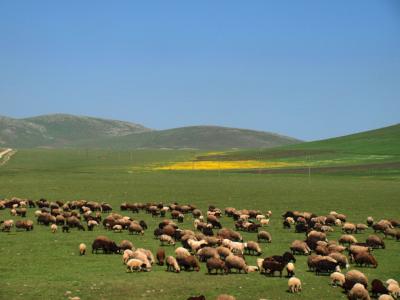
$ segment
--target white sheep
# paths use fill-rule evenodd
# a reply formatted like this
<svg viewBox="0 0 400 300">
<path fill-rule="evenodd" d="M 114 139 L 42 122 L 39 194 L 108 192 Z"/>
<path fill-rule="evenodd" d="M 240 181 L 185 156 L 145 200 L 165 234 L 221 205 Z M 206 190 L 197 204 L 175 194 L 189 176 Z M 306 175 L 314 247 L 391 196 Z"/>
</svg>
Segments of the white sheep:
<svg viewBox="0 0 400 300">
<path fill-rule="evenodd" d="M 339 272 L 334 272 L 330 275 L 331 283 L 332 285 L 337 286 L 343 286 L 343 285 L 345 282 L 345 275 Z"/>
<path fill-rule="evenodd" d="M 264 226 L 268 226 L 269 224 L 269 219 L 264 219 L 260 220 L 260 225 L 264 227 Z"/>
<path fill-rule="evenodd" d="M 122 232 L 122 226 L 118 224 L 116 225 L 114 225 L 113 228 L 114 232 Z"/>
<path fill-rule="evenodd" d="M 257 265 L 260 271 L 260 273 L 264 273 L 263 264 L 264 259 L 260 258 L 257 258 Z"/>
<path fill-rule="evenodd" d="M 175 245 L 175 242 L 171 236 L 164 234 L 163 233 L 160 237 L 161 246 L 162 244 L 163 246 L 166 242 L 168 245 Z"/>
<path fill-rule="evenodd" d="M 288 281 L 289 292 L 293 293 L 297 293 L 301 291 L 302 287 L 300 279 L 299 279 L 295 277 L 291 277 Z"/>
<path fill-rule="evenodd" d="M 81 256 L 84 255 L 85 255 L 86 251 L 86 245 L 83 243 L 82 242 L 79 246 L 79 252 Z"/>
<path fill-rule="evenodd" d="M 58 227 L 57 226 L 56 224 L 52 224 L 51 227 L 51 232 L 53 233 L 57 232 Z"/>
<path fill-rule="evenodd" d="M 139 259 L 130 259 L 127 263 L 127 272 L 133 272 L 133 270 L 141 271 L 143 263 L 144 262 Z"/>
<path fill-rule="evenodd" d="M 286 267 L 287 272 L 287 276 L 289 277 L 293 277 L 295 274 L 295 265 L 293 263 L 289 262 Z"/>
<path fill-rule="evenodd" d="M 133 253 L 135 252 L 131 251 L 133 250 L 128 249 L 124 250 L 122 258 L 123 262 L 123 264 L 126 264 L 129 259 L 133 258 Z"/>
<path fill-rule="evenodd" d="M 178 264 L 176 259 L 172 256 L 168 256 L 166 259 L 167 271 L 174 271 L 178 273 L 180 272 L 180 269 L 179 264 Z"/>
<path fill-rule="evenodd" d="M 182 259 L 191 255 L 187 249 L 182 247 L 179 247 L 175 249 L 175 254 L 177 259 Z"/>
</svg>

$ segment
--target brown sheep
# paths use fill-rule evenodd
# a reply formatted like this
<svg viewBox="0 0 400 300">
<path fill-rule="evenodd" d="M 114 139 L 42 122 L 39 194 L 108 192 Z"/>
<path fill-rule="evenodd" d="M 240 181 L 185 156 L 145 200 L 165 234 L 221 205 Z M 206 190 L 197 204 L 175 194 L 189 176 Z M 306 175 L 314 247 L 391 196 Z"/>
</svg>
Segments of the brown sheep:
<svg viewBox="0 0 400 300">
<path fill-rule="evenodd" d="M 300 240 L 296 240 L 292 242 L 290 249 L 294 255 L 295 254 L 297 253 L 299 254 L 303 254 L 307 255 L 310 254 L 311 250 L 305 242 Z"/>
<path fill-rule="evenodd" d="M 122 240 L 119 246 L 122 251 L 126 250 L 127 249 L 133 250 L 134 248 L 134 247 L 133 243 L 127 240 Z"/>
<path fill-rule="evenodd" d="M 269 243 L 273 242 L 272 241 L 272 237 L 270 233 L 266 231 L 260 231 L 257 235 L 258 242 L 265 241 Z"/>
<path fill-rule="evenodd" d="M 157 260 L 157 264 L 161 266 L 165 265 L 164 264 L 165 256 L 165 250 L 161 248 L 160 247 L 157 251 L 156 256 Z"/>
<path fill-rule="evenodd" d="M 215 268 L 215 274 L 218 274 L 218 270 L 220 270 L 222 274 L 227 271 L 227 269 L 225 265 L 225 262 L 219 258 L 217 258 L 213 257 L 208 259 L 206 265 L 208 272 L 210 275 Z"/>
<path fill-rule="evenodd" d="M 385 244 L 384 242 L 379 236 L 375 235 L 370 235 L 366 240 L 366 244 L 370 247 L 375 249 L 376 248 L 380 248 L 385 249 Z"/>
<path fill-rule="evenodd" d="M 344 234 L 346 235 L 342 235 L 339 239 L 340 240 L 338 240 L 340 244 L 350 244 L 357 243 L 357 239 L 353 236 L 348 234 Z"/>
<path fill-rule="evenodd" d="M 167 271 L 174 271 L 178 273 L 180 272 L 180 267 L 176 259 L 172 256 L 168 256 L 166 259 Z"/>
<path fill-rule="evenodd" d="M 245 248 L 245 252 L 246 250 L 248 254 L 252 255 L 256 255 L 258 256 L 262 254 L 262 251 L 258 243 L 251 241 L 250 241 L 246 243 Z"/>
<path fill-rule="evenodd" d="M 199 249 L 197 252 L 197 256 L 198 256 L 200 261 L 204 262 L 208 260 L 210 258 L 218 258 L 220 257 L 218 253 L 217 249 L 210 247 L 206 247 Z"/>
<path fill-rule="evenodd" d="M 236 269 L 240 274 L 243 269 L 244 273 L 247 273 L 247 265 L 243 258 L 233 255 L 229 255 L 231 256 L 226 257 L 225 262 L 226 268 L 228 273 L 232 272 L 231 271 L 231 269 Z"/>
<path fill-rule="evenodd" d="M 132 223 L 130 224 L 128 229 L 130 234 L 133 234 L 134 233 L 143 235 L 144 234 L 144 230 L 143 229 L 139 224 L 135 223 Z"/>
<path fill-rule="evenodd" d="M 359 252 L 353 256 L 353 258 L 356 264 L 360 266 L 366 265 L 367 266 L 373 266 L 375 269 L 378 265 L 378 263 L 375 257 L 369 253 L 367 252 Z"/>
<path fill-rule="evenodd" d="M 348 299 L 351 300 L 370 300 L 370 297 L 367 290 L 366 289 L 362 284 L 358 283 L 356 283 L 352 288 L 348 294 Z"/>
<path fill-rule="evenodd" d="M 351 289 L 356 283 L 360 283 L 361 284 L 366 288 L 368 287 L 368 278 L 361 272 L 357 270 L 350 270 L 352 271 L 348 271 L 345 276 L 345 283 L 343 286 L 346 291 L 351 290 Z"/>
<path fill-rule="evenodd" d="M 177 261 L 180 267 L 182 267 L 186 270 L 185 271 L 195 270 L 197 273 L 200 269 L 200 265 L 198 261 L 195 257 L 195 256 L 192 255 L 187 257 L 181 258 L 177 258 Z"/>
</svg>

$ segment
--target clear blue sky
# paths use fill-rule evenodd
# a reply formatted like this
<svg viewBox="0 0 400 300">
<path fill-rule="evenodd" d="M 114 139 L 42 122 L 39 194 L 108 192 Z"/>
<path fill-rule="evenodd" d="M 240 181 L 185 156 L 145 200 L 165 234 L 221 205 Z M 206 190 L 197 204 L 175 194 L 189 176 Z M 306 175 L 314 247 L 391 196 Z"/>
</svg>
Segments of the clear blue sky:
<svg viewBox="0 0 400 300">
<path fill-rule="evenodd" d="M 400 122 L 400 0 L 383 0 L 253 1 L 113 1 L 4 1 L 0 1 L 0 115 L 20 117 L 59 112 L 112 118 L 136 122 L 155 129 L 161 129 L 200 124 L 211 124 L 272 131 L 308 140 L 330 137 Z"/>
</svg>

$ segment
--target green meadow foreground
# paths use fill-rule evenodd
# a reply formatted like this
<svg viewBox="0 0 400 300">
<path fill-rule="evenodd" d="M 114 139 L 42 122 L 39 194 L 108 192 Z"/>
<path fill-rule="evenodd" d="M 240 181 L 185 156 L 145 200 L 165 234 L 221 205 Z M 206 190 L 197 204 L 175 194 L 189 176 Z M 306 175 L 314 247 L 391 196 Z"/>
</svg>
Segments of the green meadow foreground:
<svg viewBox="0 0 400 300">
<path fill-rule="evenodd" d="M 229 206 L 273 212 L 267 229 L 272 234 L 272 244 L 262 244 L 263 257 L 280 254 L 289 249 L 290 243 L 296 239 L 304 239 L 304 234 L 282 229 L 282 213 L 288 210 L 310 211 L 314 213 L 326 215 L 333 210 L 345 214 L 350 222 L 365 223 L 367 216 L 373 216 L 375 220 L 400 217 L 400 181 L 397 151 L 379 154 L 392 156 L 381 159 L 394 165 L 388 168 L 373 170 L 347 170 L 336 172 L 293 172 L 270 174 L 261 172 L 245 173 L 238 171 L 151 171 L 147 166 L 190 160 L 205 154 L 190 151 L 144 150 L 138 151 L 76 150 L 18 150 L 7 163 L 0 167 L 0 199 L 14 197 L 68 201 L 82 199 L 110 203 L 116 213 L 120 213 L 119 207 L 122 202 L 173 202 L 196 204 L 204 213 L 210 203 L 222 209 Z M 150 227 L 143 236 L 129 235 L 127 231 L 117 234 L 97 226 L 93 232 L 72 230 L 69 234 L 59 232 L 52 234 L 49 227 L 36 225 L 33 208 L 28 210 L 28 218 L 35 221 L 35 229 L 30 232 L 12 230 L 10 233 L 0 232 L 0 299 L 67 299 L 66 290 L 83 299 L 155 299 L 186 299 L 190 296 L 204 294 L 209 300 L 222 293 L 231 294 L 241 299 L 347 299 L 341 288 L 330 287 L 329 276 L 317 276 L 307 268 L 305 256 L 296 256 L 296 276 L 302 280 L 303 292 L 294 295 L 287 292 L 287 278 L 263 276 L 258 273 L 221 275 L 206 275 L 205 263 L 201 264 L 201 272 L 182 272 L 178 274 L 166 271 L 166 267 L 154 265 L 151 272 L 127 273 L 120 255 L 91 254 L 91 243 L 97 235 L 106 235 L 118 243 L 124 239 L 131 240 L 136 247 L 150 248 L 154 253 L 161 244 L 152 235 L 160 220 L 142 212 L 138 215 L 126 211 L 121 213 L 140 220 L 145 220 Z M 379 263 L 378 268 L 357 268 L 366 274 L 370 281 L 376 277 L 384 281 L 389 278 L 400 279 L 400 242 L 387 238 L 386 249 L 373 251 Z M 190 213 L 179 227 L 193 230 L 193 218 Z M 360 160 L 363 164 L 370 161 L 347 152 L 347 157 L 352 156 L 352 162 L 344 161 L 344 165 L 351 165 Z M 79 256 L 78 245 L 82 242 L 89 246 L 87 256 Z M 315 159 L 315 164 L 329 160 L 332 153 L 325 152 Z M 224 216 L 220 221 L 224 227 L 234 228 L 232 219 Z M 21 218 L 11 217 L 8 209 L 0 211 L 0 220 Z M 241 232 L 245 241 L 256 240 L 256 234 Z M 329 239 L 337 239 L 341 234 L 340 228 L 335 228 L 335 232 L 327 234 Z M 360 242 L 374 231 L 369 229 L 364 233 L 355 235 Z M 246 256 L 247 264 L 256 265 L 256 257 Z M 174 247 L 164 246 L 168 256 L 173 254 Z"/>
</svg>

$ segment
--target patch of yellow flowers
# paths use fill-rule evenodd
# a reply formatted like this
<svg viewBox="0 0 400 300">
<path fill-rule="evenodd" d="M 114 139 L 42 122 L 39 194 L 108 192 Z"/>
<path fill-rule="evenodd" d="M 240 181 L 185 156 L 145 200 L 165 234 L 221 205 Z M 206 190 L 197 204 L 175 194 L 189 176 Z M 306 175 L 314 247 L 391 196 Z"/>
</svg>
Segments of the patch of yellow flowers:
<svg viewBox="0 0 400 300">
<path fill-rule="evenodd" d="M 153 170 L 218 170 L 241 169 L 248 169 L 271 168 L 277 168 L 291 166 L 292 164 L 284 162 L 267 162 L 252 160 L 248 160 L 244 161 L 193 161 L 179 162 L 169 165 L 154 167 Z"/>
</svg>

